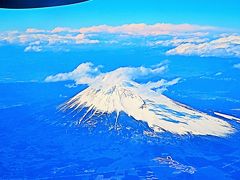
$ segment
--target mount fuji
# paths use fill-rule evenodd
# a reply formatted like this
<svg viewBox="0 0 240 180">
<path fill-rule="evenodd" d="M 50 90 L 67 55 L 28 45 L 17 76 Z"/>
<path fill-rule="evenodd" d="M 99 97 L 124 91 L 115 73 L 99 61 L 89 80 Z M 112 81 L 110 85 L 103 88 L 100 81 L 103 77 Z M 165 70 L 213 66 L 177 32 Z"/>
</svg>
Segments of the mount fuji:
<svg viewBox="0 0 240 180">
<path fill-rule="evenodd" d="M 71 73 L 62 73 L 54 76 L 50 76 L 45 80 L 50 81 L 64 80 L 66 76 L 69 79 L 74 79 L 77 83 L 82 84 L 83 81 L 88 82 L 88 87 L 79 93 L 62 105 L 61 109 L 64 110 L 72 109 L 73 111 L 80 112 L 84 109 L 87 111 L 81 117 L 78 122 L 79 124 L 83 123 L 86 119 L 91 120 L 92 117 L 96 116 L 100 116 L 104 114 L 116 114 L 115 119 L 115 128 L 117 125 L 120 112 L 121 113 L 125 113 L 137 121 L 141 121 L 146 122 L 151 129 L 156 132 L 168 132 L 181 135 L 189 134 L 198 135 L 202 135 L 225 136 L 234 132 L 234 128 L 229 123 L 225 121 L 194 109 L 171 99 L 161 93 L 166 87 L 177 83 L 180 79 L 175 79 L 171 81 L 162 80 L 155 82 L 150 82 L 142 84 L 135 81 L 136 77 L 159 73 L 165 70 L 163 65 L 154 69 L 141 67 L 135 68 L 124 67 L 105 73 L 99 73 L 99 68 L 93 68 L 91 63 L 86 63 L 81 65 Z"/>
</svg>

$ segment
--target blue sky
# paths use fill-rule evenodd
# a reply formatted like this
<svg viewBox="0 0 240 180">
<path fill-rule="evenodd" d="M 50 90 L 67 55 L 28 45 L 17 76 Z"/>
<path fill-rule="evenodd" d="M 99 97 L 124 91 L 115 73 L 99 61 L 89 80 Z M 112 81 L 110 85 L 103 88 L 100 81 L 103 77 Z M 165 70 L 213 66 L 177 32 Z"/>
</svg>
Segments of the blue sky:
<svg viewBox="0 0 240 180">
<path fill-rule="evenodd" d="M 91 0 L 84 3 L 67 6 L 41 9 L 23 10 L 0 10 L 0 30 L 10 30 L 15 29 L 22 30 L 29 27 L 50 29 L 58 26 L 65 26 L 74 28 L 78 28 L 84 26 L 101 25 L 99 24 L 118 25 L 132 23 L 142 23 L 153 24 L 158 22 L 165 23 L 181 24 L 184 23 L 217 26 L 238 29 L 240 28 L 240 20 L 239 22 L 240 14 L 240 2 L 237 0 L 203 0 L 199 1 L 189 0 L 163 0 Z"/>
</svg>

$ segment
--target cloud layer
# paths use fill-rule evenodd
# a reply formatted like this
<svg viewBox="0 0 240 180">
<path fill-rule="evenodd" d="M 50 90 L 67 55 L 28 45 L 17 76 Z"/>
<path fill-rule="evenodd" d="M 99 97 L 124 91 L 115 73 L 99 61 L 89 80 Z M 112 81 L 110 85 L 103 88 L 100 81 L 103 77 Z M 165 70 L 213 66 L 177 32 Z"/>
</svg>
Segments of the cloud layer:
<svg viewBox="0 0 240 180">
<path fill-rule="evenodd" d="M 199 32 L 209 30 L 213 30 L 217 29 L 215 27 L 207 26 L 202 26 L 186 24 L 170 24 L 159 23 L 151 25 L 143 24 L 127 24 L 120 26 L 111 26 L 105 25 L 95 26 L 84 28 L 79 29 L 79 32 L 84 33 L 103 33 L 122 34 L 133 35 L 146 36 L 150 36 L 169 35 L 173 35 L 189 33 L 195 32 Z"/>
<path fill-rule="evenodd" d="M 80 48 L 90 44 L 92 48 L 97 45 L 104 46 L 102 45 L 119 47 L 124 46 L 142 46 L 148 48 L 155 47 L 161 49 L 164 47 L 166 55 L 183 55 L 188 56 L 192 55 L 201 56 L 216 56 L 220 57 L 225 56 L 240 57 L 240 35 L 233 33 L 229 30 L 208 26 L 203 26 L 187 24 L 170 24 L 159 23 L 151 25 L 143 24 L 126 24 L 119 26 L 100 25 L 98 26 L 84 27 L 77 29 L 66 27 L 59 27 L 49 30 L 30 28 L 23 32 L 17 31 L 0 32 L 0 45 L 9 44 L 14 44 L 23 46 L 25 52 L 33 51 L 38 52 L 51 50 L 58 51 L 69 51 L 73 48 Z"/>
</svg>

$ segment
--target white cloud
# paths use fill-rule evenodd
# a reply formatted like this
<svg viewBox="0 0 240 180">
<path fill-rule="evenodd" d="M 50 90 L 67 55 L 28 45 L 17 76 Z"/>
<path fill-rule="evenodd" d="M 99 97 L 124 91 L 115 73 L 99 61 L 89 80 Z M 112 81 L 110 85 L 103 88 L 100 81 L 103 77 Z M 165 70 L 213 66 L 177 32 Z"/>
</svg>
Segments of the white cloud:
<svg viewBox="0 0 240 180">
<path fill-rule="evenodd" d="M 57 27 L 50 31 L 52 33 L 57 33 L 66 32 L 75 33 L 79 33 L 81 32 L 77 29 L 73 29 L 68 27 Z"/>
<path fill-rule="evenodd" d="M 240 69 L 240 63 L 236 64 L 232 67 L 239 69 Z"/>
<path fill-rule="evenodd" d="M 91 40 L 86 37 L 86 35 L 82 34 L 77 34 L 79 35 L 75 36 L 75 40 L 76 44 L 95 44 L 99 43 L 99 40 Z"/>
<path fill-rule="evenodd" d="M 55 29 L 56 33 L 44 30 L 30 28 L 23 32 L 13 31 L 0 33 L 0 42 L 5 42 L 11 44 L 19 44 L 25 46 L 24 52 L 33 51 L 39 52 L 46 49 L 65 49 L 63 48 L 58 48 L 63 46 L 68 47 L 65 45 L 70 45 L 91 44 L 95 44 L 99 43 L 99 41 L 94 39 L 90 39 L 87 35 L 80 33 L 72 33 L 64 34 L 58 33 Z"/>
<path fill-rule="evenodd" d="M 101 67 L 99 66 L 95 66 L 91 63 L 90 62 L 86 62 L 79 65 L 76 69 L 71 72 L 64 73 L 60 73 L 55 75 L 48 76 L 45 80 L 47 82 L 51 82 L 66 81 L 70 80 L 74 81 L 78 84 L 88 84 L 92 83 L 95 79 L 100 73 L 99 69 Z"/>
<path fill-rule="evenodd" d="M 120 80 L 118 81 L 127 80 L 135 80 L 139 78 L 152 76 L 155 75 L 163 73 L 166 69 L 166 66 L 162 66 L 154 68 L 147 68 L 142 66 L 140 67 L 121 67 L 113 71 L 107 73 L 107 76 L 110 75 L 112 79 L 113 77 L 113 81 Z"/>
<path fill-rule="evenodd" d="M 29 46 L 28 46 L 23 50 L 26 52 L 31 52 L 32 51 L 37 52 L 41 52 L 42 51 L 42 47 L 41 46 L 37 46 L 33 45 L 34 46 L 31 45 Z"/>
<path fill-rule="evenodd" d="M 103 25 L 88 27 L 79 29 L 79 32 L 84 33 L 102 33 L 121 34 L 133 35 L 148 36 L 169 35 L 184 34 L 191 32 L 212 31 L 218 29 L 215 27 L 207 26 L 203 26 L 187 24 L 172 24 L 159 23 L 151 25 L 143 24 L 126 24 L 119 26 L 113 26 Z"/>
<path fill-rule="evenodd" d="M 110 83 L 117 81 L 134 80 L 141 78 L 145 78 L 151 76 L 162 74 L 166 70 L 167 66 L 165 65 L 159 65 L 154 68 L 147 68 L 142 66 L 138 67 L 121 67 L 112 71 L 105 73 L 100 72 L 100 70 L 101 66 L 95 66 L 91 63 L 90 62 L 86 62 L 79 65 L 77 68 L 70 72 L 65 73 L 61 73 L 54 75 L 49 76 L 44 80 L 47 82 L 51 82 L 66 81 L 70 80 L 75 82 L 77 84 L 91 84 L 95 81 L 97 81 L 102 78 L 105 77 L 111 77 L 112 81 L 108 81 Z"/>
<path fill-rule="evenodd" d="M 162 79 L 156 82 L 151 82 L 151 81 L 143 85 L 145 86 L 145 87 L 149 89 L 153 89 L 158 92 L 161 93 L 166 90 L 167 90 L 167 87 L 177 84 L 180 80 L 182 78 L 176 78 L 174 79 L 170 81 L 169 81 Z"/>
<path fill-rule="evenodd" d="M 28 28 L 26 31 L 26 33 L 42 33 L 47 32 L 45 30 L 32 28 Z"/>
<path fill-rule="evenodd" d="M 240 36 L 234 35 L 229 35 L 231 36 L 222 37 L 208 42 L 198 43 L 200 44 L 188 43 L 184 43 L 179 45 L 175 48 L 171 49 L 170 50 L 166 52 L 166 54 L 171 55 L 189 55 L 208 56 L 218 56 L 222 57 L 229 56 L 233 56 L 240 57 Z"/>
<path fill-rule="evenodd" d="M 160 40 L 151 42 L 151 41 L 147 44 L 150 46 L 178 46 L 182 44 L 189 43 L 197 44 L 199 43 L 203 43 L 209 40 L 208 39 L 208 38 L 201 37 L 195 36 L 193 37 L 188 37 L 184 38 L 174 37 L 173 39 L 165 40 Z"/>
<path fill-rule="evenodd" d="M 29 46 L 28 46 L 23 50 L 26 52 L 34 51 L 35 52 L 41 52 L 42 50 L 41 42 L 40 41 L 37 41 L 30 43 Z"/>
<path fill-rule="evenodd" d="M 0 42 L 15 43 L 17 42 L 17 37 L 19 34 L 19 32 L 17 31 L 6 31 L 8 32 L 4 32 L 0 33 Z"/>
</svg>

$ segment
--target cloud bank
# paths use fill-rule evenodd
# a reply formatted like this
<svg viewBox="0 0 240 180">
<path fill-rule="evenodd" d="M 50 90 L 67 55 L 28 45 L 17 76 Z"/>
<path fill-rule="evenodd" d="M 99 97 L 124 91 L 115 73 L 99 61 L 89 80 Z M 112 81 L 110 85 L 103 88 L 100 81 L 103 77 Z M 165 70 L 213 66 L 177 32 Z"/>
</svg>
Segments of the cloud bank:
<svg viewBox="0 0 240 180">
<path fill-rule="evenodd" d="M 126 46 L 131 47 L 142 46 L 148 48 L 157 47 L 155 48 L 164 49 L 166 55 L 205 56 L 214 56 L 221 57 L 225 56 L 236 57 L 240 57 L 240 46 L 239 42 L 240 36 L 231 32 L 230 30 L 222 29 L 217 27 L 186 24 L 170 24 L 158 23 L 156 24 L 126 24 L 119 26 L 100 25 L 98 26 L 84 27 L 77 29 L 66 27 L 57 27 L 51 30 L 30 28 L 25 31 L 14 31 L 0 32 L 0 41 L 1 45 L 14 44 L 23 46 L 25 52 L 35 51 L 33 52 L 52 51 L 69 51 L 75 48 L 81 48 L 87 45 L 93 48 L 96 47 L 124 47 Z"/>
<path fill-rule="evenodd" d="M 189 33 L 198 32 L 209 30 L 214 30 L 218 28 L 209 26 L 204 26 L 185 24 L 170 24 L 159 23 L 151 25 L 143 24 L 127 24 L 120 26 L 112 26 L 104 25 L 88 27 L 79 29 L 79 32 L 84 33 L 103 33 L 122 34 L 133 35 L 146 36 L 150 36 L 169 35 L 173 35 Z"/>
</svg>

